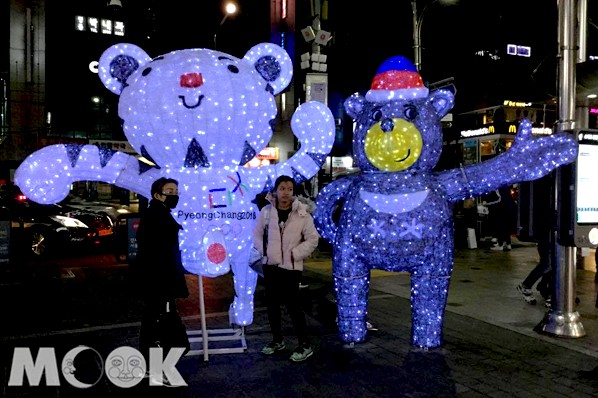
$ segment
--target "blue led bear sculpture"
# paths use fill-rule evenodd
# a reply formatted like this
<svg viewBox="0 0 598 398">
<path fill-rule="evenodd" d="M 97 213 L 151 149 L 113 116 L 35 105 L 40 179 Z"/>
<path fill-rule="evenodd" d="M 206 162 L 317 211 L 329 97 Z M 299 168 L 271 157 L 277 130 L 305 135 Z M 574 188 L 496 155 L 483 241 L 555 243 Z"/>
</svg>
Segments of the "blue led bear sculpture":
<svg viewBox="0 0 598 398">
<path fill-rule="evenodd" d="M 383 63 L 365 97 L 355 93 L 344 102 L 345 110 L 356 122 L 353 141 L 353 157 L 362 173 L 337 180 L 326 186 L 318 195 L 315 216 L 316 226 L 321 235 L 333 245 L 333 275 L 338 308 L 338 323 L 340 338 L 347 343 L 360 342 L 365 339 L 370 270 L 405 271 L 411 273 L 412 345 L 426 349 L 441 346 L 443 321 L 453 263 L 453 231 L 452 204 L 463 199 L 480 195 L 512 183 L 540 178 L 560 166 L 575 161 L 578 146 L 573 136 L 563 133 L 541 138 L 533 138 L 530 120 L 522 119 L 514 143 L 508 151 L 482 163 L 446 171 L 433 172 L 441 154 L 442 144 L 441 120 L 454 105 L 454 96 L 449 90 L 428 91 L 412 63 L 404 57 L 392 57 Z M 342 198 L 340 221 L 334 222 L 333 215 Z"/>
</svg>

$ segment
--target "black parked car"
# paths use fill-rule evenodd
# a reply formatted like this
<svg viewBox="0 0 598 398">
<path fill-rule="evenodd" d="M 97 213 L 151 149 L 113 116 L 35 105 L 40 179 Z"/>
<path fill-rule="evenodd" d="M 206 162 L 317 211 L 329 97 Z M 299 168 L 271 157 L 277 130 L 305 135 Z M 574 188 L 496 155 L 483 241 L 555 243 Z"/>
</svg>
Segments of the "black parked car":
<svg viewBox="0 0 598 398">
<path fill-rule="evenodd" d="M 93 248 L 111 241 L 114 231 L 113 222 L 107 214 L 78 209 L 62 204 L 42 205 L 27 199 L 23 194 L 7 194 L 0 197 L 0 214 L 11 222 L 11 251 L 17 251 L 26 253 L 34 257 L 41 257 L 53 254 L 67 254 L 73 251 Z"/>
</svg>

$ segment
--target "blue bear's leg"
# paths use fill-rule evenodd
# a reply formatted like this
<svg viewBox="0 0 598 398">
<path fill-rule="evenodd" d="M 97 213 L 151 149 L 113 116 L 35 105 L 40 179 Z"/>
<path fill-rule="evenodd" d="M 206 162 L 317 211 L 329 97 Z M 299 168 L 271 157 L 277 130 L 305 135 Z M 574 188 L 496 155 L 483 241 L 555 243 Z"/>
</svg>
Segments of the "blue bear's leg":
<svg viewBox="0 0 598 398">
<path fill-rule="evenodd" d="M 427 349 L 438 347 L 442 344 L 442 333 L 444 313 L 448 295 L 448 289 L 450 280 L 450 276 L 439 276 L 423 275 L 417 276 L 411 275 L 411 297 L 412 319 L 412 345 Z"/>
<path fill-rule="evenodd" d="M 338 321 L 339 335 L 344 342 L 350 343 L 363 341 L 365 339 L 367 330 L 366 324 L 367 320 L 367 302 L 368 298 L 370 273 L 368 268 L 351 256 L 344 255 L 342 260 L 338 263 L 335 260 L 334 275 L 334 281 L 338 310 Z"/>
</svg>

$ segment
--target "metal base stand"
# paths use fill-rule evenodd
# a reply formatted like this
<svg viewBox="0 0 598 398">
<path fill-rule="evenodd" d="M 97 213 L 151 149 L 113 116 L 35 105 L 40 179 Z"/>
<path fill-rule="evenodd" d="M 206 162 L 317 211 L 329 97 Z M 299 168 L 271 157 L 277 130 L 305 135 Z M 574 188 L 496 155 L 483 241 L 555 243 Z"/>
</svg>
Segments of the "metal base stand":
<svg viewBox="0 0 598 398">
<path fill-rule="evenodd" d="M 558 337 L 577 338 L 584 337 L 586 333 L 582 323 L 578 312 L 574 310 L 575 304 L 575 299 L 576 251 L 576 247 L 564 247 L 560 245 L 555 245 L 556 254 L 554 263 L 558 265 L 554 276 L 553 309 L 547 311 L 543 319 L 533 330 L 537 332 L 553 335 Z"/>
<path fill-rule="evenodd" d="M 585 330 L 581 322 L 578 312 L 571 312 L 549 311 L 545 314 L 544 319 L 533 329 L 533 330 L 540 333 L 544 333 L 560 337 L 577 338 L 585 336 L 586 334 Z"/>
<path fill-rule="evenodd" d="M 200 310 L 201 330 L 197 331 L 191 330 L 186 332 L 188 336 L 194 336 L 201 335 L 201 337 L 190 337 L 189 339 L 192 349 L 186 354 L 187 356 L 203 354 L 204 360 L 208 362 L 209 354 L 219 354 L 238 353 L 245 352 L 247 348 L 244 332 L 244 327 L 221 329 L 207 330 L 204 298 L 202 277 L 200 274 L 198 278 L 199 288 Z M 208 343 L 211 342 L 234 341 L 238 342 L 237 346 L 232 347 L 210 348 Z M 197 349 L 193 349 L 193 343 L 201 343 L 201 348 Z"/>
</svg>

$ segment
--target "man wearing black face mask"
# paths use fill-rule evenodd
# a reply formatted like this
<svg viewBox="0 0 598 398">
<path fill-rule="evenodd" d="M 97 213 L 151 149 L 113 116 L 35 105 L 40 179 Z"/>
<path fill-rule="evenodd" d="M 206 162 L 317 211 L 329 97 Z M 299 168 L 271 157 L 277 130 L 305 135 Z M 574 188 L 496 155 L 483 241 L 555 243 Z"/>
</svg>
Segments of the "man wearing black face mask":
<svg viewBox="0 0 598 398">
<path fill-rule="evenodd" d="M 185 329 L 176 308 L 176 298 L 186 298 L 189 294 L 182 265 L 179 245 L 178 234 L 182 227 L 176 222 L 171 213 L 178 203 L 178 181 L 168 178 L 160 178 L 152 184 L 151 191 L 152 197 L 147 208 L 141 218 L 136 236 L 138 245 L 137 255 L 134 266 L 135 270 L 135 275 L 144 305 L 140 333 L 140 351 L 145 355 L 147 365 L 149 359 L 148 352 L 151 347 L 163 347 L 165 357 L 171 347 L 182 347 L 186 348 L 185 354 L 189 349 L 189 344 Z M 165 335 L 164 325 L 168 322 L 175 330 L 167 330 Z M 172 339 L 178 341 L 177 345 L 170 344 Z"/>
</svg>

